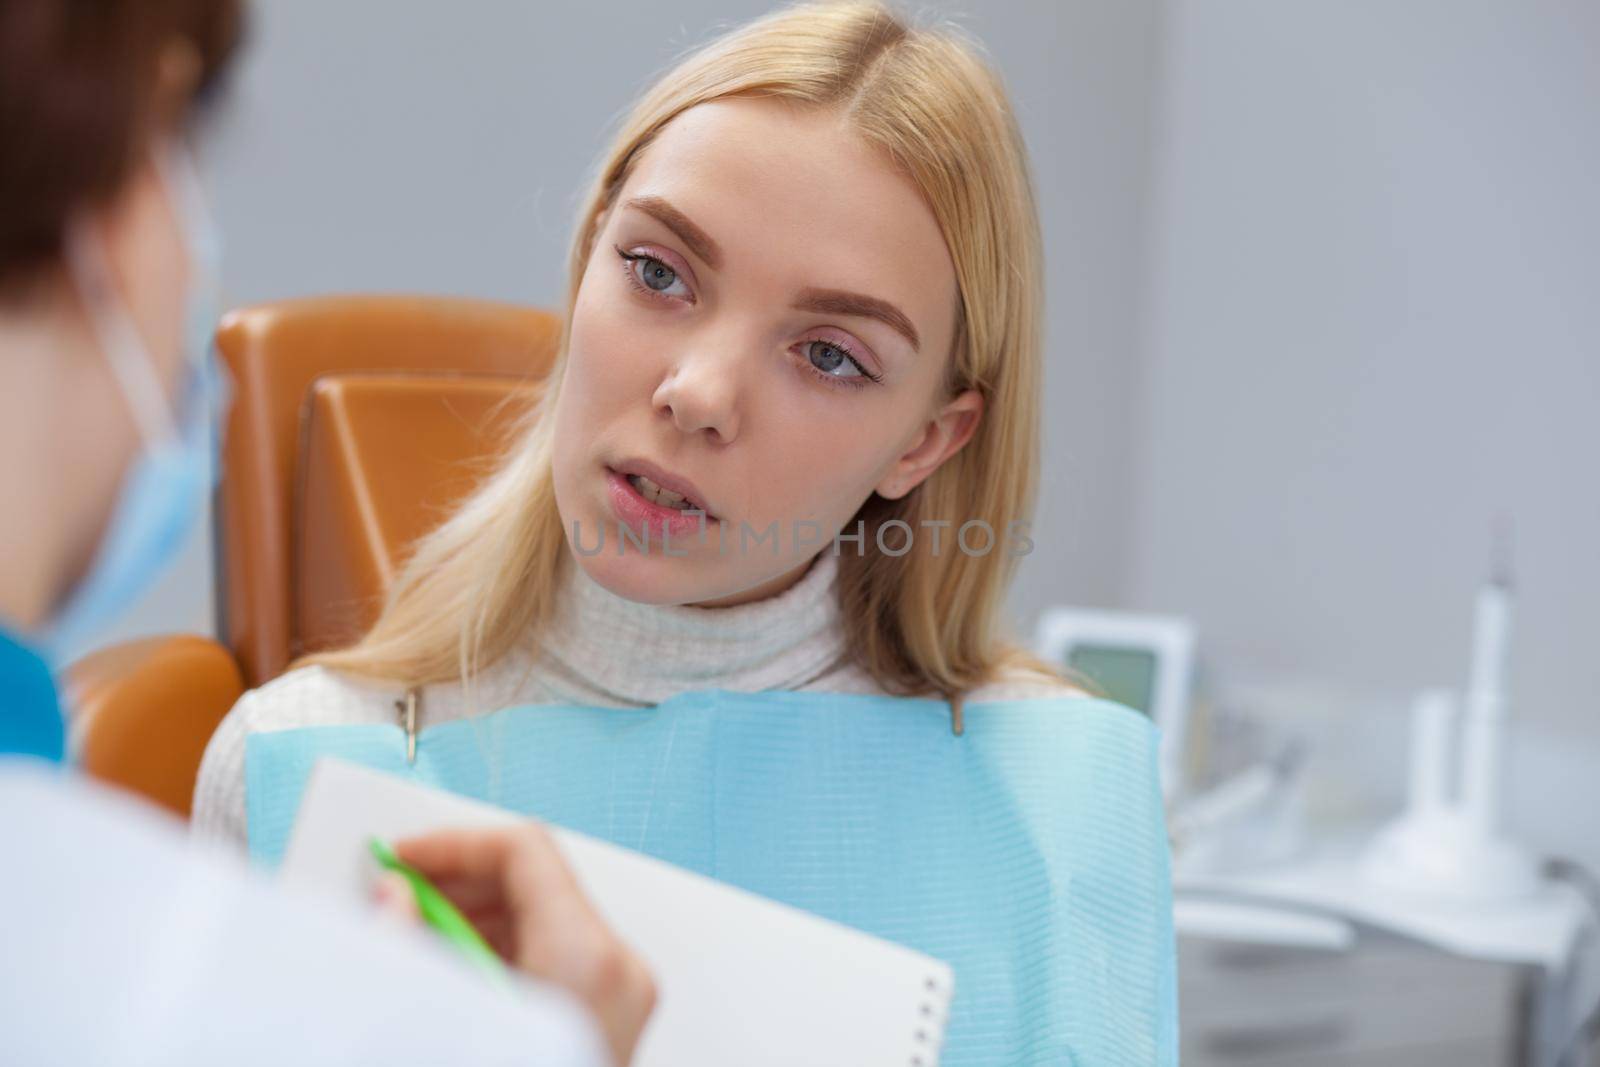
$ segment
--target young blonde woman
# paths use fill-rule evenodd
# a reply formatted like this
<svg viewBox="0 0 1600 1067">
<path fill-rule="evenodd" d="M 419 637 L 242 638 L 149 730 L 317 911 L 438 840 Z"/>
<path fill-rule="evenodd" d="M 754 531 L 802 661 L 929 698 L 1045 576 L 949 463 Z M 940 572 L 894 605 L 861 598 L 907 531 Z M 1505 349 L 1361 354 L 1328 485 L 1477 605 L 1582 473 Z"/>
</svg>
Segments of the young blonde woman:
<svg viewBox="0 0 1600 1067">
<path fill-rule="evenodd" d="M 193 809 L 201 833 L 246 840 L 246 740 L 265 733 L 332 724 L 394 724 L 397 694 L 415 692 L 426 728 L 511 706 L 546 705 L 642 709 L 699 690 L 925 697 L 945 702 L 948 741 L 975 704 L 1091 695 L 1001 635 L 1000 604 L 1019 557 L 1033 547 L 1026 528 L 1038 473 L 1042 245 L 1023 143 L 1000 80 L 958 33 L 912 27 L 878 4 L 828 4 L 782 9 L 710 43 L 665 75 L 637 104 L 605 156 L 575 229 L 562 349 L 524 438 L 462 509 L 417 546 L 374 628 L 354 647 L 317 656 L 243 698 L 215 735 L 202 766 Z M 1152 1063 L 1165 1037 L 1129 1035 Z"/>
</svg>

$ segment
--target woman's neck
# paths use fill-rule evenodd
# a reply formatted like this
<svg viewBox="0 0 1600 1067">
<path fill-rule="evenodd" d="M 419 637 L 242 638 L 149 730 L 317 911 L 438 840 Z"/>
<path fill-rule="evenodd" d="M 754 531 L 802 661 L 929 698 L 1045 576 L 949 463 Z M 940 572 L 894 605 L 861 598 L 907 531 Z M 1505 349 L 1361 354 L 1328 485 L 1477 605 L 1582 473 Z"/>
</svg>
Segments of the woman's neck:
<svg viewBox="0 0 1600 1067">
<path fill-rule="evenodd" d="M 686 690 L 716 688 L 745 691 L 798 688 L 842 662 L 846 649 L 835 584 L 839 559 L 827 550 L 787 575 L 789 583 L 773 595 L 725 606 L 645 604 L 618 596 L 593 581 L 570 556 L 562 566 L 556 615 L 542 636 L 542 661 L 549 671 L 566 679 L 576 691 L 592 691 L 595 696 L 621 703 L 652 705 Z"/>
<path fill-rule="evenodd" d="M 720 598 L 698 602 L 691 606 L 710 609 L 734 607 L 767 599 L 779 595 L 800 580 L 808 571 L 815 560 L 808 560 L 792 569 L 751 588 Z"/>
</svg>

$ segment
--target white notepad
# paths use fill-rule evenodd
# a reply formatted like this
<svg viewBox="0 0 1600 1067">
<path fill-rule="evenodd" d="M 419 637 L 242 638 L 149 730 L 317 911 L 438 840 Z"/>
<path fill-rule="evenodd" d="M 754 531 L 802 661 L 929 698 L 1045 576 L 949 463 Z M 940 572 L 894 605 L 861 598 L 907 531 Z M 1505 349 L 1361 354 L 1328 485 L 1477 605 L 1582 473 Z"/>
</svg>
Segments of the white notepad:
<svg viewBox="0 0 1600 1067">
<path fill-rule="evenodd" d="M 556 841 L 601 915 L 652 967 L 660 996 L 634 1059 L 635 1067 L 748 1067 L 759 1064 L 775 1067 L 931 1067 L 937 1063 L 954 982 L 949 965 L 915 951 L 627 849 L 553 826 Z M 370 835 L 393 839 L 446 827 L 506 824 L 522 819 L 514 813 L 332 758 L 322 758 L 314 768 L 287 847 L 280 875 L 291 882 L 367 902 L 377 870 L 366 845 Z"/>
</svg>

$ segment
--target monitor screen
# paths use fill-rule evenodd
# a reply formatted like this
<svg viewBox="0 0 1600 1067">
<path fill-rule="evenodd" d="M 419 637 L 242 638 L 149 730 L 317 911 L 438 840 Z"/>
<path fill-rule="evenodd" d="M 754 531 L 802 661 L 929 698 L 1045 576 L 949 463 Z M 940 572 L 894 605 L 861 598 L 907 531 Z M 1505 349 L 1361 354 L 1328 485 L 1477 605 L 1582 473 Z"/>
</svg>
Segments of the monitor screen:
<svg viewBox="0 0 1600 1067">
<path fill-rule="evenodd" d="M 1147 648 L 1081 643 L 1070 647 L 1067 657 L 1068 666 L 1088 676 L 1104 689 L 1110 699 L 1141 711 L 1147 715 L 1151 715 L 1158 665 L 1156 653 Z"/>
</svg>

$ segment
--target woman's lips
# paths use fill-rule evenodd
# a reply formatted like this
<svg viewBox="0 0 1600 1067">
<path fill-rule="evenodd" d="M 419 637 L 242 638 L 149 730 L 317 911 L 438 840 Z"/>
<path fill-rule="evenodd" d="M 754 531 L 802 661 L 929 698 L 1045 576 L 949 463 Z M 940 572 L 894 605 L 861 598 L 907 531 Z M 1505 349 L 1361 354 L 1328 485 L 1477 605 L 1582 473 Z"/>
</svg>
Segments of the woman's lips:
<svg viewBox="0 0 1600 1067">
<path fill-rule="evenodd" d="M 622 474 L 606 467 L 607 489 L 616 517 L 633 530 L 649 530 L 650 544 L 675 544 L 687 548 L 688 544 L 699 537 L 702 529 L 714 520 L 700 511 L 681 510 L 658 504 L 643 497 Z M 591 537 L 599 538 L 604 535 L 585 533 L 582 539 L 586 545 Z M 613 530 L 612 534 L 621 536 L 619 531 Z"/>
</svg>

